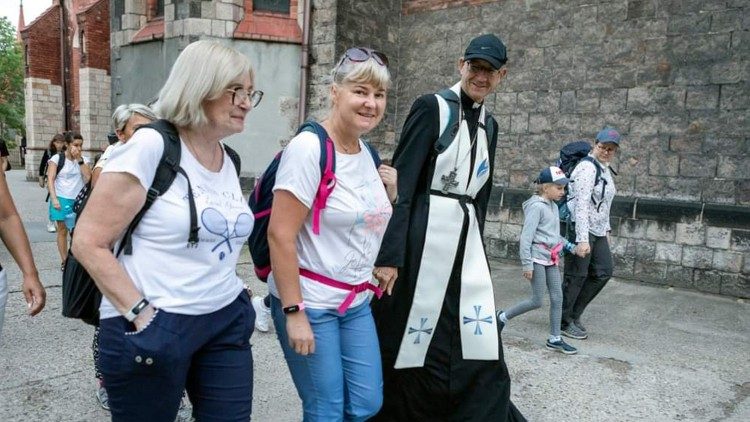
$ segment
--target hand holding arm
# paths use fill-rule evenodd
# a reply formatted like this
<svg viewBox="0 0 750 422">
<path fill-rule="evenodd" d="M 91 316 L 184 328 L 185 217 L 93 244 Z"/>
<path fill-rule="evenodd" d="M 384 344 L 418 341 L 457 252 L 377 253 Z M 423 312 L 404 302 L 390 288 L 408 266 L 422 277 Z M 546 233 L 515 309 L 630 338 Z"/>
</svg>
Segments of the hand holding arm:
<svg viewBox="0 0 750 422">
<path fill-rule="evenodd" d="M 397 170 L 394 168 L 385 164 L 381 164 L 378 170 L 381 180 L 385 186 L 388 197 L 391 203 L 395 203 L 398 196 L 397 181 Z"/>
</svg>

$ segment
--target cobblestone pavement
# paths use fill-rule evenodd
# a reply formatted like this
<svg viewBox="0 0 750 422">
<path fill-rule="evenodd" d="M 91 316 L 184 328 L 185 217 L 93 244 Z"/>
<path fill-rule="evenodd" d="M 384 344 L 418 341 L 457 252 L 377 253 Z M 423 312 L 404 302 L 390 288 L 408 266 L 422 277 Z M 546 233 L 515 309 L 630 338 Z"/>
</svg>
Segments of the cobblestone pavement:
<svg viewBox="0 0 750 422">
<path fill-rule="evenodd" d="M 581 352 L 570 357 L 544 349 L 549 316 L 546 307 L 514 319 L 504 330 L 505 357 L 513 380 L 513 400 L 530 421 L 750 421 L 750 305 L 736 299 L 612 280 L 590 307 L 584 319 L 591 337 L 584 341 L 571 341 Z M 5 248 L 0 245 L 0 261 L 8 270 L 11 290 L 0 352 L 0 421 L 106 421 L 109 414 L 97 406 L 91 351 L 92 327 L 61 316 L 61 276 L 54 235 L 45 231 L 46 211 L 43 191 L 34 183 L 25 181 L 25 172 L 16 169 L 7 174 L 18 207 L 32 241 L 35 258 L 48 294 L 47 308 L 36 318 L 27 317 L 19 287 L 19 272 Z M 252 338 L 255 367 L 253 418 L 259 421 L 300 421 L 300 405 L 274 333 L 255 333 Z M 496 301 L 501 310 L 527 296 L 529 287 L 516 263 L 492 262 Z M 245 251 L 238 272 L 258 293 L 265 294 L 265 286 L 252 277 L 252 267 Z"/>
</svg>

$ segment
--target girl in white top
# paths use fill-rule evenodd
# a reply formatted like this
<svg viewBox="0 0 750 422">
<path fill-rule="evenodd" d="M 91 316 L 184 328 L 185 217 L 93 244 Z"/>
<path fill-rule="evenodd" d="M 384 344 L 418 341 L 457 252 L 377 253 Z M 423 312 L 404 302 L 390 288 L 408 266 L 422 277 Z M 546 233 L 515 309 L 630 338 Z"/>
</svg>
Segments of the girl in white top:
<svg viewBox="0 0 750 422">
<path fill-rule="evenodd" d="M 61 269 L 63 269 L 68 250 L 68 228 L 65 223 L 66 217 L 73 212 L 73 205 L 78 194 L 89 181 L 91 176 L 91 171 L 88 158 L 82 156 L 83 139 L 79 133 L 65 133 L 65 147 L 64 151 L 49 158 L 47 166 L 48 181 L 47 185 L 50 195 L 49 209 L 50 221 L 56 221 L 57 245 L 61 260 Z M 61 153 L 66 156 L 61 169 L 59 166 Z"/>
<path fill-rule="evenodd" d="M 132 254 L 113 255 L 112 248 L 144 204 L 165 145 L 161 135 L 151 128 L 140 128 L 127 143 L 113 150 L 79 222 L 73 248 L 103 294 L 100 327 L 100 363 L 113 420 L 175 420 L 183 391 L 188 391 L 196 420 L 249 420 L 251 412 L 252 390 L 252 355 L 249 343 L 255 316 L 250 299 L 235 271 L 239 252 L 253 228 L 253 218 L 241 192 L 237 171 L 221 140 L 244 129 L 246 115 L 259 102 L 263 92 L 254 89 L 254 77 L 249 59 L 238 51 L 214 41 L 193 42 L 181 52 L 159 96 L 156 112 L 173 126 L 179 136 L 181 148 L 180 173 L 165 193 L 157 198 L 132 234 Z M 197 210 L 198 244 L 188 244 L 190 221 L 190 190 Z"/>
<path fill-rule="evenodd" d="M 382 375 L 377 337 L 369 305 L 370 292 L 378 290 L 370 281 L 382 237 L 392 212 L 391 203 L 396 197 L 396 171 L 391 167 L 382 164 L 377 170 L 368 147 L 358 138 L 374 128 L 383 118 L 390 79 L 385 54 L 365 48 L 352 48 L 347 51 L 332 72 L 330 116 L 321 122 L 335 147 L 335 186 L 321 214 L 319 233 L 314 233 L 311 211 L 321 178 L 320 161 L 320 143 L 316 134 L 303 132 L 294 138 L 284 151 L 278 169 L 268 233 L 272 271 L 268 282 L 272 294 L 271 309 L 277 333 L 298 392 L 303 402 L 304 420 L 365 420 L 377 413 L 382 403 Z M 381 289 L 390 294 L 395 278 L 379 279 Z"/>
</svg>

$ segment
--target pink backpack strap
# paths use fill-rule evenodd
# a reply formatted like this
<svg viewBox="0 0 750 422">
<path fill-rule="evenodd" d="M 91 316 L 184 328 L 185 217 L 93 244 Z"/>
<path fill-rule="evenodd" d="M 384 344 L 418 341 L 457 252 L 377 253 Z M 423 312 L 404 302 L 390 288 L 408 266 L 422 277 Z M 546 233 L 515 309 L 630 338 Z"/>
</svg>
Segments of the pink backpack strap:
<svg viewBox="0 0 750 422">
<path fill-rule="evenodd" d="M 326 140 L 326 151 L 327 155 L 326 159 L 325 168 L 321 176 L 320 183 L 312 207 L 313 216 L 312 223 L 313 233 L 318 235 L 320 230 L 320 214 L 326 206 L 327 200 L 336 185 L 336 179 L 332 167 L 333 160 L 332 158 L 335 153 L 333 141 L 328 137 Z"/>
</svg>

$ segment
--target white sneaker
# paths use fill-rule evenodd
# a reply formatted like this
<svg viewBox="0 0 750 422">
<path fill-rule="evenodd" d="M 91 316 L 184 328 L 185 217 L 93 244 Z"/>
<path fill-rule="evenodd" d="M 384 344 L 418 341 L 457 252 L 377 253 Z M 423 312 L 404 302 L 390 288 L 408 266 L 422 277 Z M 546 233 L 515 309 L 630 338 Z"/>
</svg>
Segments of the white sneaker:
<svg viewBox="0 0 750 422">
<path fill-rule="evenodd" d="M 48 221 L 47 226 L 47 232 L 51 233 L 55 233 L 56 231 L 56 227 L 55 222 L 51 221 Z"/>
<path fill-rule="evenodd" d="M 258 296 L 253 296 L 251 300 L 254 309 L 256 314 L 255 326 L 258 331 L 263 332 L 268 332 L 270 328 L 271 322 L 271 312 L 270 308 L 267 308 L 263 302 L 263 298 Z"/>
</svg>

